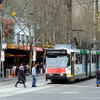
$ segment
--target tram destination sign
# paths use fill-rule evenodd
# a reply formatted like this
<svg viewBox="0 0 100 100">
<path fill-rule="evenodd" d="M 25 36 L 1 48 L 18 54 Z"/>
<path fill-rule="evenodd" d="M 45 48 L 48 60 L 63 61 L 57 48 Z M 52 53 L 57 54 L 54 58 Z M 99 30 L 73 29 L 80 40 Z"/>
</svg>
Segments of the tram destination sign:
<svg viewBox="0 0 100 100">
<path fill-rule="evenodd" d="M 47 50 L 47 52 L 45 53 L 50 54 L 66 54 L 68 52 L 65 50 Z"/>
<path fill-rule="evenodd" d="M 86 54 L 88 52 L 85 50 L 80 50 L 80 53 L 82 53 Z"/>
</svg>

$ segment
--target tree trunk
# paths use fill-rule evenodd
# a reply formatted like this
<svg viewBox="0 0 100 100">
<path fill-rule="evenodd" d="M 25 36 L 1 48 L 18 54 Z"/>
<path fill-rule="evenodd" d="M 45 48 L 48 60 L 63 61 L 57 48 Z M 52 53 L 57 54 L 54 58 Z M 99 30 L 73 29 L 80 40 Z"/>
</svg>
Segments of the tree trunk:
<svg viewBox="0 0 100 100">
<path fill-rule="evenodd" d="M 32 48 L 32 44 L 30 42 L 30 50 L 29 63 L 30 68 L 29 66 L 30 70 L 29 68 L 30 71 L 30 75 L 31 74 L 32 66 L 32 62 L 31 58 L 33 50 Z"/>
</svg>

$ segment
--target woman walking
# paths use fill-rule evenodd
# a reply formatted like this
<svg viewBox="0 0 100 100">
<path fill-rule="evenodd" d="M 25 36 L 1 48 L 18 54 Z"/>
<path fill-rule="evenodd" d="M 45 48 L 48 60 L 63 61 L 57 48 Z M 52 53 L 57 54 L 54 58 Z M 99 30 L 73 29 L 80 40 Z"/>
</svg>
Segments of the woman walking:
<svg viewBox="0 0 100 100">
<path fill-rule="evenodd" d="M 18 80 L 15 85 L 16 88 L 18 83 L 23 84 L 26 89 L 25 80 L 26 82 L 26 78 L 24 73 L 24 69 L 22 65 L 19 70 L 19 73 Z"/>
</svg>

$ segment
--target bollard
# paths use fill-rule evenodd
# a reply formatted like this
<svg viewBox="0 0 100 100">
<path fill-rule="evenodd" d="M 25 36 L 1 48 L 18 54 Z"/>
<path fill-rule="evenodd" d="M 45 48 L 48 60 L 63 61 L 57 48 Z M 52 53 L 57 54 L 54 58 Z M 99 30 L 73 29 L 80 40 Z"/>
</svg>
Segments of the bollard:
<svg viewBox="0 0 100 100">
<path fill-rule="evenodd" d="M 9 68 L 8 70 L 8 77 L 12 76 L 11 75 L 11 72 Z"/>
<path fill-rule="evenodd" d="M 6 69 L 6 78 L 10 78 L 11 73 L 10 69 Z"/>
<path fill-rule="evenodd" d="M 40 72 L 42 75 L 42 68 L 40 68 Z"/>
</svg>

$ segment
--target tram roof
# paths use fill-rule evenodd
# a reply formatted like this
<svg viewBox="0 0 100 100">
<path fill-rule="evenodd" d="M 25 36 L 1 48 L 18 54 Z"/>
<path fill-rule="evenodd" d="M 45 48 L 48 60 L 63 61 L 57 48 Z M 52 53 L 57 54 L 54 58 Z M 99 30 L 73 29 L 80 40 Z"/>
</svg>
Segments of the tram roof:
<svg viewBox="0 0 100 100">
<path fill-rule="evenodd" d="M 89 50 L 78 49 L 74 49 L 64 48 L 55 48 L 53 49 L 48 49 L 51 50 L 66 50 L 68 54 L 73 53 L 89 53 Z"/>
<path fill-rule="evenodd" d="M 72 44 L 66 44 L 68 45 L 64 44 L 56 44 L 54 48 L 48 49 L 51 50 L 66 50 L 68 54 L 73 53 L 82 53 L 86 54 L 90 52 L 93 54 L 97 54 L 96 53 L 100 54 L 100 50 L 92 50 L 90 51 L 86 49 L 77 49 L 76 46 L 70 45 Z"/>
</svg>

